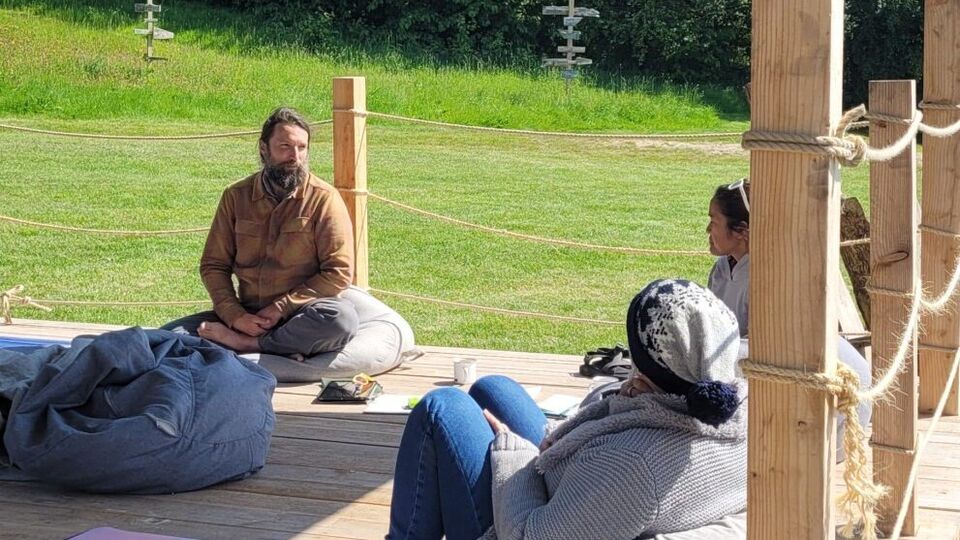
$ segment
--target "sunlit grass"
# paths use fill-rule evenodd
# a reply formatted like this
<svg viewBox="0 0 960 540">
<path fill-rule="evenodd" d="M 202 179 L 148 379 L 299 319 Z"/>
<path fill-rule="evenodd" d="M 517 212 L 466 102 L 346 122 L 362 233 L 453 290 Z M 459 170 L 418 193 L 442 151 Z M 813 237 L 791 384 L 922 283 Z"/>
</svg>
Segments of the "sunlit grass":
<svg viewBox="0 0 960 540">
<path fill-rule="evenodd" d="M 91 8 L 56 0 L 29 2 L 0 1 L 0 122 L 59 130 L 98 133 L 183 134 L 256 129 L 269 110 L 280 103 L 299 107 L 315 120 L 329 117 L 332 76 L 365 75 L 370 110 L 477 125 L 568 131 L 657 132 L 737 131 L 746 128 L 741 117 L 708 104 L 701 91 L 627 81 L 615 89 L 582 80 L 567 97 L 557 74 L 431 65 L 388 54 L 380 56 L 342 50 L 317 55 L 289 46 L 270 47 L 224 12 L 187 2 L 165 1 L 162 21 L 178 38 L 157 48 L 169 61 L 144 65 L 142 42 L 131 33 L 136 22 L 127 3 L 108 1 Z M 731 139 L 709 146 L 516 136 L 416 126 L 370 118 L 368 129 L 369 188 L 372 192 L 437 213 L 496 228 L 587 243 L 662 249 L 704 250 L 707 201 L 716 184 L 748 174 L 747 157 Z M 462 228 L 371 201 L 369 215 L 371 285 L 376 288 L 490 306 L 620 322 L 631 296 L 652 278 L 679 276 L 703 282 L 712 261 L 709 257 L 643 256 L 543 245 Z M 41 222 L 102 229 L 149 230 L 206 227 L 224 187 L 257 169 L 255 136 L 197 141 L 143 142 L 70 139 L 0 130 L 0 214 Z M 205 234 L 137 238 L 65 233 L 0 222 L 0 290 L 20 283 L 37 299 L 111 301 L 197 300 L 207 298 L 196 271 Z M 411 322 L 422 344 L 573 353 L 625 340 L 621 326 L 559 322 L 476 312 L 384 296 Z M 194 307 L 119 308 L 59 306 L 52 314 L 22 308 L 16 316 L 153 326 L 188 312 Z M 330 130 L 327 125 L 316 132 L 311 149 L 313 171 L 329 180 L 332 170 Z M 865 198 L 866 174 L 860 170 L 845 175 L 845 191 Z"/>
</svg>

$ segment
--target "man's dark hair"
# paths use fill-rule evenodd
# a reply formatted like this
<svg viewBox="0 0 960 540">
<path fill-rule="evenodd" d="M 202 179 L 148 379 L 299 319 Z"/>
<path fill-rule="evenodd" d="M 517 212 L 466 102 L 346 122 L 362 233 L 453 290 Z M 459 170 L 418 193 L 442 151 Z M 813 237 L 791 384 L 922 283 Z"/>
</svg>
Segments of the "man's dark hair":
<svg viewBox="0 0 960 540">
<path fill-rule="evenodd" d="M 308 135 L 308 143 L 312 132 L 310 125 L 306 119 L 297 111 L 291 108 L 281 107 L 273 111 L 264 123 L 262 129 L 259 141 L 267 145 L 275 127 L 279 124 L 292 124 L 306 131 Z"/>
<path fill-rule="evenodd" d="M 730 189 L 729 185 L 724 184 L 716 188 L 713 198 L 721 214 L 726 218 L 728 229 L 735 232 L 742 232 L 749 228 L 749 212 L 743 202 L 743 197 L 738 189 Z M 743 188 L 749 201 L 750 193 L 750 183 L 745 181 Z"/>
</svg>

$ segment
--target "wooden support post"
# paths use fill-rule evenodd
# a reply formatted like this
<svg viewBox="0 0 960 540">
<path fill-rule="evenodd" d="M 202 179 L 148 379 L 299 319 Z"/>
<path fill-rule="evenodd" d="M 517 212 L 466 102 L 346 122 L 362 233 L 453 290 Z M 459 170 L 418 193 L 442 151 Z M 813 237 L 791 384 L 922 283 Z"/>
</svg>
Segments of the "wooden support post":
<svg viewBox="0 0 960 540">
<path fill-rule="evenodd" d="M 355 246 L 355 264 L 353 284 L 364 289 L 369 289 L 368 244 L 367 183 L 366 151 L 367 147 L 366 130 L 366 117 L 355 112 L 366 112 L 365 77 L 338 77 L 333 79 L 333 129 L 334 185 L 339 191 L 347 207 L 352 222 Z"/>
<path fill-rule="evenodd" d="M 916 230 L 918 221 L 915 198 L 917 184 L 916 175 L 916 144 L 889 161 L 870 163 L 871 238 L 870 251 L 871 279 L 875 287 L 910 294 L 920 273 Z M 872 441 L 880 445 L 909 450 L 915 449 L 917 441 L 917 379 L 916 354 L 914 346 L 897 378 L 897 390 L 892 393 L 889 401 L 879 401 L 874 404 Z M 910 499 L 909 508 L 902 531 L 905 536 L 915 536 L 916 490 L 905 494 L 913 456 L 876 447 L 873 452 L 873 476 L 875 481 L 890 487 L 890 494 L 881 500 L 878 512 L 880 531 L 889 534 L 894 526 L 900 506 L 905 499 Z M 887 371 L 900 343 L 903 326 L 910 317 L 912 298 L 879 293 L 872 296 L 871 302 L 873 367 L 873 380 L 877 380 Z M 915 115 L 916 92 L 914 80 L 871 81 L 869 91 L 869 111 L 910 120 Z M 872 121 L 870 128 L 871 145 L 882 148 L 891 144 L 903 136 L 909 126 L 884 122 Z M 916 343 L 916 331 L 906 338 Z"/>
<path fill-rule="evenodd" d="M 924 66 L 923 71 L 924 103 L 960 104 L 960 73 L 955 66 L 960 38 L 960 0 L 926 0 L 924 7 Z M 922 224 L 939 230 L 960 233 L 960 184 L 956 175 L 960 167 L 960 137 L 940 138 L 924 136 L 922 216 Z M 960 315 L 954 300 L 943 313 L 925 314 L 921 319 L 919 366 L 920 382 L 920 411 L 929 413 L 935 409 L 949 374 L 954 353 L 921 348 L 923 344 L 955 349 L 960 343 Z M 921 265 L 924 288 L 932 294 L 939 294 L 947 284 L 960 243 L 957 239 L 923 230 L 921 237 Z M 936 126 L 945 126 L 960 119 L 960 109 L 948 110 L 928 108 L 924 110 L 924 122 Z M 954 381 L 944 415 L 958 415 L 958 380 Z"/>
<path fill-rule="evenodd" d="M 148 33 L 146 34 L 147 50 L 146 57 L 148 61 L 154 57 L 153 52 L 153 44 L 155 25 L 154 12 L 148 8 L 146 19 Z M 153 0 L 146 0 L 147 5 L 150 6 L 153 4 Z"/>
<path fill-rule="evenodd" d="M 839 245 L 840 188 L 838 163 L 826 156 L 754 150 L 750 158 L 752 188 L 751 215 L 750 350 L 752 361 L 810 372 L 835 372 L 837 341 L 836 289 L 839 282 Z M 835 457 L 835 399 L 827 394 L 793 385 L 752 379 L 749 387 L 748 539 L 822 540 L 834 536 L 831 493 L 832 468 Z M 830 135 L 841 115 L 843 0 L 754 0 L 752 7 L 751 118 L 753 130 Z"/>
</svg>

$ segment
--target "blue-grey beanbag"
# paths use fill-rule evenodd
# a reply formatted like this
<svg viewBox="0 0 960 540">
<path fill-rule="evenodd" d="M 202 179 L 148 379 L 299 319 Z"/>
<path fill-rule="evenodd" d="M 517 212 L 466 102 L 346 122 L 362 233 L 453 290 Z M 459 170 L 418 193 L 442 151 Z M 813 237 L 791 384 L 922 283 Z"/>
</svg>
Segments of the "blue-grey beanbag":
<svg viewBox="0 0 960 540">
<path fill-rule="evenodd" d="M 168 493 L 193 490 L 251 474 L 264 466 L 275 421 L 271 400 L 276 381 L 269 372 L 205 340 L 161 330 L 129 329 L 104 334 L 68 353 L 75 357 L 69 363 L 53 361 L 46 364 L 26 392 L 14 401 L 3 439 L 11 464 L 33 478 L 69 488 L 92 492 Z"/>
</svg>

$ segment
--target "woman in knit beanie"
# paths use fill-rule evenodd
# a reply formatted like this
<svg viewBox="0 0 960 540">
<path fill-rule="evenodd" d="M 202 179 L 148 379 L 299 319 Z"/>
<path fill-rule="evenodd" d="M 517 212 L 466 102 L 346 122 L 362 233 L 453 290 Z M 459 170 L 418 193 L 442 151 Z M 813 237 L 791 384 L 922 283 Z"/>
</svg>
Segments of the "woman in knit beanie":
<svg viewBox="0 0 960 540">
<path fill-rule="evenodd" d="M 632 302 L 626 319 L 631 355 L 641 375 L 622 390 L 580 410 L 577 415 L 546 433 L 547 421 L 522 387 L 503 376 L 482 377 L 467 394 L 456 389 L 440 389 L 426 395 L 410 414 L 399 449 L 394 484 L 389 539 L 564 539 L 634 539 L 696 528 L 742 510 L 746 499 L 746 410 L 742 383 L 735 374 L 739 337 L 735 316 L 710 291 L 683 280 L 658 280 L 645 287 Z"/>
</svg>

